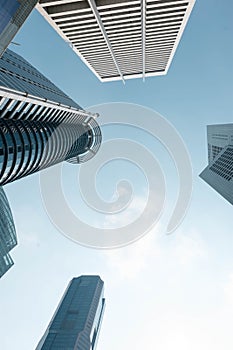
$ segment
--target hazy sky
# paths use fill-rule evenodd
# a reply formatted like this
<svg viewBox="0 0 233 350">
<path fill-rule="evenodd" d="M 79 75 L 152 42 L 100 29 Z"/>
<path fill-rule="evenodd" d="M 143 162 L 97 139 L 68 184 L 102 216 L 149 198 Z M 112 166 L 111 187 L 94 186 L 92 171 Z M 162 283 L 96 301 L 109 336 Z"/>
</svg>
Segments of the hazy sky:
<svg viewBox="0 0 233 350">
<path fill-rule="evenodd" d="M 197 176 L 207 164 L 206 125 L 232 122 L 233 80 L 232 62 L 233 58 L 232 36 L 233 32 L 232 16 L 233 4 L 231 0 L 197 0 L 189 21 L 167 76 L 149 78 L 143 83 L 141 79 L 127 81 L 125 86 L 120 82 L 100 83 L 97 79 L 40 15 L 35 10 L 14 40 L 21 45 L 10 47 L 20 54 L 84 108 L 109 102 L 130 102 L 154 109 L 170 121 L 178 131 L 186 144 L 192 160 L 194 180 L 192 198 L 188 213 L 179 228 L 171 235 L 165 235 L 165 229 L 176 198 L 178 183 L 175 167 L 166 150 L 159 142 L 130 127 L 110 126 L 103 129 L 104 140 L 119 138 L 134 140 L 147 146 L 157 158 L 166 177 L 167 195 L 164 213 L 156 227 L 141 240 L 124 248 L 106 251 L 85 248 L 69 240 L 56 230 L 46 214 L 41 199 L 38 173 L 5 186 L 15 220 L 19 244 L 11 253 L 16 265 L 0 280 L 0 330 L 0 349 L 7 350 L 17 349 L 24 350 L 34 349 L 45 330 L 70 278 L 84 274 L 99 274 L 105 283 L 106 309 L 98 346 L 99 350 L 155 350 L 208 350 L 232 350 L 233 296 L 233 225 L 232 206 Z M 133 184 L 135 197 L 129 212 L 109 218 L 91 213 L 82 200 L 77 177 L 79 167 L 65 164 L 63 178 L 66 197 L 75 213 L 92 225 L 117 227 L 136 217 L 145 203 L 146 183 L 145 178 L 135 166 L 123 160 L 114 160 L 102 169 L 96 181 L 98 191 L 105 200 L 110 201 L 113 197 L 117 181 L 126 178 Z"/>
</svg>

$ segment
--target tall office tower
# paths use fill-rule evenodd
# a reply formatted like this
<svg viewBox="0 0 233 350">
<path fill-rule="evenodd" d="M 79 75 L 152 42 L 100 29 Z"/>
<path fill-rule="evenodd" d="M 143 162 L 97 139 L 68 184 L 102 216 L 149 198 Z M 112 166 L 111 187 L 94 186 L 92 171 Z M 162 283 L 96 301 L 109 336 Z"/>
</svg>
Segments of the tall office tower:
<svg viewBox="0 0 233 350">
<path fill-rule="evenodd" d="M 4 190 L 0 186 L 0 278 L 11 268 L 14 263 L 9 253 L 17 244 L 16 233 L 13 219 L 9 204 Z"/>
<path fill-rule="evenodd" d="M 228 201 L 233 205 L 233 124 L 222 124 L 220 125 L 211 125 L 207 126 L 208 150 L 208 156 L 209 164 L 199 176 L 205 181 Z"/>
<path fill-rule="evenodd" d="M 0 58 L 3 53 L 14 37 L 19 29 L 20 28 L 35 6 L 38 0 L 0 0 Z"/>
<path fill-rule="evenodd" d="M 73 278 L 68 287 L 55 314 L 44 335 L 35 350 L 95 350 L 96 347 L 104 310 L 105 304 L 105 300 L 103 296 L 103 288 L 104 284 L 99 276 L 82 276 L 77 278 Z"/>
<path fill-rule="evenodd" d="M 72 0 L 62 1 L 40 0 L 37 6 L 38 10 L 60 35 L 73 49 L 76 53 L 102 82 L 127 79 L 163 75 L 167 73 L 195 2 L 195 0 L 136 0 L 132 1 L 124 0 L 82 0 L 76 1 Z"/>
<path fill-rule="evenodd" d="M 9 50 L 7 50 L 0 60 L 0 180 L 0 184 L 3 185 L 65 160 L 69 162 L 77 164 L 88 160 L 94 156 L 100 147 L 101 139 L 101 131 L 95 119 L 96 115 L 92 115 L 85 111 L 26 61 L 20 56 Z"/>
</svg>

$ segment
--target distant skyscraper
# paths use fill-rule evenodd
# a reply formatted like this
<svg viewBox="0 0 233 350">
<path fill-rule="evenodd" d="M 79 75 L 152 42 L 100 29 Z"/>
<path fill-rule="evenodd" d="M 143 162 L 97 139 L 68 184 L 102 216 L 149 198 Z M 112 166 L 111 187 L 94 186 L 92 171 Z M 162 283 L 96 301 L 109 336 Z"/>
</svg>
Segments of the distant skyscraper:
<svg viewBox="0 0 233 350">
<path fill-rule="evenodd" d="M 101 134 L 100 129 L 95 119 L 96 115 L 92 115 L 82 110 L 81 107 L 65 94 L 20 56 L 9 50 L 7 50 L 0 60 L 0 185 L 3 185 L 65 160 L 76 164 L 87 160 L 93 157 L 100 147 L 101 139 Z"/>
<path fill-rule="evenodd" d="M 60 35 L 71 47 L 101 81 L 123 80 L 127 79 L 163 75 L 167 73 L 195 2 L 195 0 L 138 0 L 134 1 L 120 0 L 100 0 L 58 1 L 40 0 L 37 6 L 38 10 Z"/>
<path fill-rule="evenodd" d="M 210 125 L 207 127 L 208 149 L 208 156 L 209 164 L 199 176 L 204 180 L 228 201 L 233 205 L 233 124 L 223 124 L 221 125 Z"/>
<path fill-rule="evenodd" d="M 8 200 L 2 187 L 0 187 L 0 278 L 6 273 L 13 264 L 13 261 L 9 253 L 17 244 L 16 233 L 13 219 Z"/>
<path fill-rule="evenodd" d="M 96 347 L 104 310 L 105 304 L 105 300 L 103 296 L 103 288 L 104 284 L 99 276 L 82 276 L 77 278 L 73 278 L 68 287 L 52 320 L 37 347 L 36 350 L 95 350 Z"/>
<path fill-rule="evenodd" d="M 29 15 L 36 4 L 38 0 L 0 0 L 0 57 L 12 40 L 21 26 Z"/>
</svg>

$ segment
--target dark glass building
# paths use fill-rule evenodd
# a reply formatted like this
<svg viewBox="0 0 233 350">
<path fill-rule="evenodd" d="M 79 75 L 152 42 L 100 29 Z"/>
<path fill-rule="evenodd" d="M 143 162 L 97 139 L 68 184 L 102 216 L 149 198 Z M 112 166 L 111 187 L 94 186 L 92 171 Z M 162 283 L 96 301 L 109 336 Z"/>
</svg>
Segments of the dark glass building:
<svg viewBox="0 0 233 350">
<path fill-rule="evenodd" d="M 208 158 L 209 164 L 203 171 L 199 176 L 206 182 L 231 204 L 233 205 L 233 124 L 221 124 L 219 125 L 211 125 L 207 126 L 208 152 Z"/>
<path fill-rule="evenodd" d="M 75 164 L 86 161 L 93 157 L 100 147 L 101 141 L 101 131 L 95 119 L 97 115 L 92 115 L 82 110 L 80 106 L 71 99 L 25 60 L 20 56 L 9 50 L 6 51 L 0 60 L 0 186 L 65 160 Z"/>
<path fill-rule="evenodd" d="M 17 32 L 31 12 L 35 6 L 38 0 L 0 0 L 0 57 L 13 39 Z"/>
<path fill-rule="evenodd" d="M 55 313 L 49 326 L 37 347 L 36 350 L 95 350 L 96 348 L 98 337 L 103 316 L 105 304 L 105 300 L 103 294 L 104 283 L 99 276 L 82 276 L 77 278 L 72 279 Z"/>
<path fill-rule="evenodd" d="M 13 261 L 9 253 L 17 244 L 16 233 L 13 219 L 9 204 L 4 190 L 0 186 L 0 278 L 12 267 Z"/>
</svg>

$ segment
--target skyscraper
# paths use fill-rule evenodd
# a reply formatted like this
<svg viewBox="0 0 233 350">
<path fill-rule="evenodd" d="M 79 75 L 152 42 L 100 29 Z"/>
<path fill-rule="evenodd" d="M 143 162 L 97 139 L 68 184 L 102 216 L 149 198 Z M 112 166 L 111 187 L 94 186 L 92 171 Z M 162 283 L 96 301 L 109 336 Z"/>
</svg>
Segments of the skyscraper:
<svg viewBox="0 0 233 350">
<path fill-rule="evenodd" d="M 96 116 L 82 110 L 81 107 L 65 94 L 20 56 L 9 50 L 7 50 L 0 60 L 0 166 L 0 184 L 3 185 L 30 174 L 65 160 L 76 164 L 88 160 L 93 157 L 100 147 L 101 139 L 101 131 L 95 119 Z"/>
<path fill-rule="evenodd" d="M 96 348 L 98 337 L 103 316 L 105 304 L 105 300 L 103 296 L 103 288 L 104 284 L 99 276 L 82 276 L 77 278 L 73 278 L 70 283 L 44 335 L 35 350 L 95 350 Z"/>
<path fill-rule="evenodd" d="M 69 43 L 73 50 L 102 82 L 135 78 L 163 75 L 167 73 L 195 2 L 195 0 L 136 0 L 132 1 L 122 0 L 100 0 L 58 1 L 40 0 L 36 7 L 39 11 L 65 41 Z"/>
<path fill-rule="evenodd" d="M 228 201 L 233 205 L 233 124 L 222 124 L 220 125 L 211 125 L 207 126 L 208 150 L 208 156 L 209 164 L 199 176 L 205 181 Z"/>
<path fill-rule="evenodd" d="M 9 253 L 16 245 L 17 243 L 16 233 L 13 219 L 8 200 L 4 191 L 0 185 L 0 278 L 11 268 L 14 263 Z"/>
<path fill-rule="evenodd" d="M 20 28 L 35 6 L 38 0 L 0 0 L 0 58 L 3 53 L 14 37 L 19 29 Z"/>
</svg>

